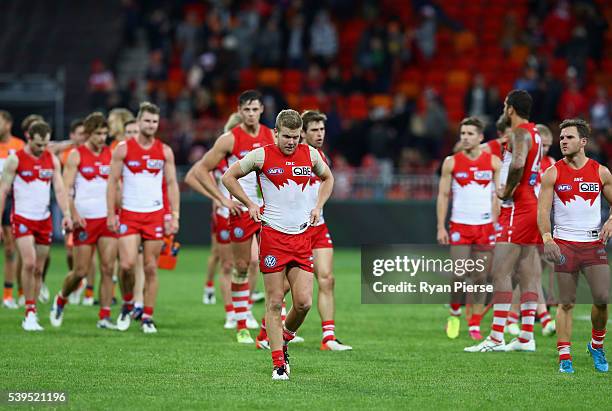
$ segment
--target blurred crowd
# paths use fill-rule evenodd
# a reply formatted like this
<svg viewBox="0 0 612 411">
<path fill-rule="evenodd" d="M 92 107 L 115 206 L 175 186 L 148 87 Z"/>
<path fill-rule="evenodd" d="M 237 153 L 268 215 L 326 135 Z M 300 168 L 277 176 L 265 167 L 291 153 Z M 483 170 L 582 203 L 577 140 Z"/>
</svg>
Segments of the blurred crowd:
<svg viewBox="0 0 612 411">
<path fill-rule="evenodd" d="M 193 164 L 211 145 L 236 105 L 235 96 L 245 88 L 257 88 L 266 96 L 263 122 L 272 127 L 277 111 L 289 106 L 298 109 L 319 108 L 328 114 L 326 149 L 338 169 L 361 173 L 432 174 L 457 139 L 457 123 L 463 116 L 476 115 L 488 121 L 487 138 L 494 138 L 494 122 L 502 111 L 504 95 L 512 88 L 528 89 L 534 99 L 533 121 L 548 124 L 555 133 L 560 119 L 579 116 L 592 122 L 593 132 L 590 154 L 602 162 L 612 165 L 611 118 L 612 65 L 611 38 L 607 18 L 612 17 L 612 6 L 606 1 L 531 0 L 479 2 L 413 0 L 404 2 L 392 0 L 312 0 L 213 0 L 207 1 L 123 0 L 123 51 L 145 48 L 148 58 L 146 70 L 141 78 L 130 78 L 120 86 L 114 65 L 98 61 L 93 64 L 90 85 L 92 109 L 109 109 L 117 106 L 134 107 L 145 98 L 162 107 L 162 137 L 174 148 L 178 164 Z"/>
</svg>

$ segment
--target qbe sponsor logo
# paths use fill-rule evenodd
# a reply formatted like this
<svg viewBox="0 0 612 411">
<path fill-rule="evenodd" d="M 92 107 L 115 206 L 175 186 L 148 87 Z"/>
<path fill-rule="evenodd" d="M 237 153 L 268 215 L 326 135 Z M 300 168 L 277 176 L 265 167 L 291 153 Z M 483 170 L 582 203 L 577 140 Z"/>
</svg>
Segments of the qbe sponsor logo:
<svg viewBox="0 0 612 411">
<path fill-rule="evenodd" d="M 493 175 L 492 171 L 488 170 L 484 171 L 475 171 L 474 174 L 474 178 L 477 180 L 481 180 L 488 181 L 492 180 Z"/>
<path fill-rule="evenodd" d="M 583 182 L 579 184 L 579 192 L 584 193 L 595 193 L 599 192 L 599 184 L 594 182 Z"/>
<path fill-rule="evenodd" d="M 163 168 L 164 164 L 164 160 L 154 159 L 148 159 L 146 165 L 147 163 L 147 168 L 152 169 L 158 170 Z"/>
<path fill-rule="evenodd" d="M 53 175 L 54 170 L 52 169 L 40 169 L 39 172 L 39 177 L 42 179 L 50 179 Z"/>
<path fill-rule="evenodd" d="M 269 268 L 276 266 L 277 262 L 277 260 L 275 256 L 271 255 L 267 255 L 264 259 L 264 265 Z"/>
<path fill-rule="evenodd" d="M 292 175 L 298 177 L 310 177 L 311 175 L 311 167 L 307 166 L 293 166 L 292 169 Z"/>
</svg>

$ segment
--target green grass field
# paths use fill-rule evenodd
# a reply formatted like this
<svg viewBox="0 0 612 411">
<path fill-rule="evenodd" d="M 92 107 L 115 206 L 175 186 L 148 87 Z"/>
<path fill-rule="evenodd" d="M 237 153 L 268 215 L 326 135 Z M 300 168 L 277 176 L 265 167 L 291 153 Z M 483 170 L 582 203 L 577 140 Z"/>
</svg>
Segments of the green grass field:
<svg viewBox="0 0 612 411">
<path fill-rule="evenodd" d="M 97 307 L 67 306 L 63 328 L 53 330 L 48 321 L 49 305 L 39 305 L 40 322 L 46 329 L 41 333 L 25 333 L 20 327 L 23 311 L 0 310 L 0 391 L 67 391 L 69 396 L 68 404 L 59 408 L 92 410 L 105 409 L 270 409 L 397 409 L 609 409 L 612 390 L 612 376 L 596 373 L 584 347 L 590 337 L 589 306 L 579 306 L 574 324 L 573 352 L 576 375 L 560 375 L 557 370 L 556 337 L 542 337 L 536 324 L 538 353 L 501 353 L 469 354 L 462 352 L 464 346 L 471 345 L 464 321 L 460 339 L 449 341 L 443 332 L 447 311 L 442 305 L 361 305 L 360 300 L 359 250 L 337 250 L 335 263 L 337 311 L 336 321 L 338 337 L 355 348 L 352 352 L 320 352 L 320 319 L 314 307 L 299 333 L 307 342 L 291 346 L 292 372 L 290 382 L 271 381 L 271 361 L 269 351 L 257 351 L 254 346 L 238 346 L 232 332 L 223 329 L 223 305 L 205 306 L 201 302 L 204 265 L 208 249 L 183 247 L 176 272 L 160 272 L 161 284 L 155 316 L 159 331 L 157 335 L 145 335 L 135 326 L 123 333 L 96 329 Z M 47 282 L 54 294 L 63 278 L 65 267 L 63 250 L 56 246 Z M 263 314 L 263 304 L 254 307 L 257 319 Z M 490 313 L 483 322 L 486 332 L 490 321 Z"/>
</svg>

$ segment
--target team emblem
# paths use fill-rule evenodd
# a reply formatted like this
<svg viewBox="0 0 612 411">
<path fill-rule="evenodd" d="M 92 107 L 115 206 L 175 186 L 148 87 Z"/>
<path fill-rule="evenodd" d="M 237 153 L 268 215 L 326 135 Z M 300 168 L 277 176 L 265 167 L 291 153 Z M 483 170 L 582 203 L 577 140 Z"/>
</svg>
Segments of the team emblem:
<svg viewBox="0 0 612 411">
<path fill-rule="evenodd" d="M 88 237 L 88 235 L 86 231 L 81 231 L 79 234 L 79 240 L 82 241 L 86 241 Z"/>
<path fill-rule="evenodd" d="M 122 234 L 126 233 L 128 229 L 127 225 L 125 224 L 121 224 L 119 228 L 119 233 Z"/>
<path fill-rule="evenodd" d="M 292 169 L 292 175 L 295 177 L 301 177 L 305 176 L 310 177 L 311 175 L 311 167 L 307 166 L 293 166 Z"/>
<path fill-rule="evenodd" d="M 230 234 L 228 230 L 221 230 L 220 233 L 220 237 L 223 241 L 227 241 L 230 237 Z"/>
<path fill-rule="evenodd" d="M 281 167 L 272 167 L 267 170 L 267 174 L 274 175 L 284 174 L 284 169 Z"/>
<path fill-rule="evenodd" d="M 570 191 L 572 187 L 571 184 L 561 184 L 557 185 L 557 191 L 560 192 L 565 192 Z"/>
<path fill-rule="evenodd" d="M 567 259 L 565 255 L 561 254 L 560 258 L 559 265 L 564 265 L 566 263 Z"/>
<path fill-rule="evenodd" d="M 474 174 L 474 178 L 477 180 L 483 180 L 488 181 L 492 180 L 493 176 L 493 175 L 492 171 L 488 170 L 484 171 L 475 171 Z"/>
<path fill-rule="evenodd" d="M 455 232 L 451 233 L 451 240 L 454 242 L 456 242 L 460 240 L 461 236 L 459 232 Z"/>
<path fill-rule="evenodd" d="M 271 255 L 267 255 L 264 259 L 264 265 L 269 268 L 276 266 L 277 262 L 277 260 L 275 256 Z"/>
<path fill-rule="evenodd" d="M 19 232 L 22 234 L 26 233 L 28 231 L 27 227 L 23 224 L 20 224 L 19 228 Z"/>
<path fill-rule="evenodd" d="M 164 166 L 164 160 L 154 159 L 148 159 L 146 163 L 147 164 L 147 168 L 151 169 L 155 169 L 158 170 L 163 168 Z"/>
<path fill-rule="evenodd" d="M 598 183 L 588 182 L 583 182 L 579 184 L 579 192 L 584 193 L 595 193 L 599 192 L 599 185 Z"/>
<path fill-rule="evenodd" d="M 235 229 L 234 227 L 234 235 L 236 238 L 240 238 L 243 237 L 244 233 L 244 232 L 240 227 L 236 227 Z"/>
<path fill-rule="evenodd" d="M 54 170 L 52 169 L 40 169 L 39 172 L 39 177 L 42 179 L 50 179 L 53 175 Z"/>
</svg>

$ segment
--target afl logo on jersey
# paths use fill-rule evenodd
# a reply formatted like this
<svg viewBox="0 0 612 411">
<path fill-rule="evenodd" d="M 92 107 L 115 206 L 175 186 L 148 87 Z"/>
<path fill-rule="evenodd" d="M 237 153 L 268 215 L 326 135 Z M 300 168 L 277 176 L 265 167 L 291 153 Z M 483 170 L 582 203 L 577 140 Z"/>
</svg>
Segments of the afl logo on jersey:
<svg viewBox="0 0 612 411">
<path fill-rule="evenodd" d="M 164 165 L 164 161 L 163 160 L 155 159 L 148 159 L 146 163 L 147 164 L 147 168 L 151 169 L 155 169 L 157 170 L 162 169 Z"/>
<path fill-rule="evenodd" d="M 284 173 L 284 169 L 281 167 L 272 167 L 274 168 L 270 168 L 267 170 L 267 174 L 274 175 L 279 175 Z"/>
<path fill-rule="evenodd" d="M 560 184 L 556 186 L 556 191 L 561 192 L 566 192 L 571 190 L 572 188 L 571 184 Z"/>
<path fill-rule="evenodd" d="M 584 193 L 595 193 L 599 192 L 599 185 L 598 183 L 588 182 L 583 182 L 579 184 L 579 192 Z"/>
<path fill-rule="evenodd" d="M 81 172 L 84 174 L 89 174 L 94 173 L 94 168 L 89 166 L 86 166 L 81 168 Z"/>
<path fill-rule="evenodd" d="M 26 177 L 30 177 L 34 174 L 33 173 L 32 171 L 25 170 L 27 171 L 23 171 L 19 174 L 21 174 L 21 176 Z"/>
<path fill-rule="evenodd" d="M 298 177 L 302 177 L 302 176 L 306 177 L 310 177 L 311 175 L 311 167 L 307 166 L 293 166 L 292 169 L 292 175 Z"/>
<path fill-rule="evenodd" d="M 460 179 L 468 178 L 468 173 L 466 172 L 459 172 L 455 174 L 455 178 Z"/>
<path fill-rule="evenodd" d="M 277 260 L 275 256 L 271 255 L 267 255 L 264 259 L 264 265 L 269 268 L 276 266 L 277 262 Z"/>
<path fill-rule="evenodd" d="M 140 161 L 135 160 L 131 160 L 127 162 L 127 165 L 130 167 L 140 167 L 141 164 Z"/>
<path fill-rule="evenodd" d="M 492 175 L 493 175 L 492 171 L 488 170 L 486 171 L 475 171 L 474 174 L 474 178 L 477 180 L 483 180 L 488 181 L 492 180 Z"/>
</svg>

